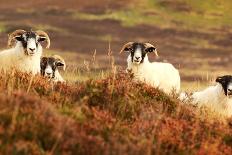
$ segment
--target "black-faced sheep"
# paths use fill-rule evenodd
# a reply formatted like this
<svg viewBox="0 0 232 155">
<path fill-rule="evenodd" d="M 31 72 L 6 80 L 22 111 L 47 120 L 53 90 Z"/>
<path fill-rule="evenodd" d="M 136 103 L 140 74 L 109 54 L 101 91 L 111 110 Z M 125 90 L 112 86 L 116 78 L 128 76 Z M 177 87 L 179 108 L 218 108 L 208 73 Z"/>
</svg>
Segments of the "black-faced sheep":
<svg viewBox="0 0 232 155">
<path fill-rule="evenodd" d="M 0 68 L 6 71 L 7 70 L 13 69 L 20 70 L 20 71 L 34 74 L 40 73 L 40 60 L 42 53 L 42 49 L 41 42 L 46 41 L 47 43 L 46 49 L 50 47 L 50 39 L 48 35 L 43 31 L 33 31 L 17 30 L 15 31 L 9 35 L 8 44 L 11 48 L 9 49 L 4 50 L 0 52 Z"/>
<path fill-rule="evenodd" d="M 63 58 L 57 55 L 55 55 L 51 57 L 42 57 L 41 60 L 41 75 L 50 79 L 55 82 L 65 82 L 65 81 L 60 74 L 58 68 L 63 68 L 61 69 L 65 70 L 66 66 L 65 62 Z"/>
<path fill-rule="evenodd" d="M 232 93 L 232 76 L 230 75 L 226 75 L 224 76 L 218 77 L 216 80 L 217 84 L 215 86 L 211 86 L 207 88 L 204 90 L 198 92 L 194 92 L 189 98 L 189 99 L 192 103 L 197 105 L 199 107 L 205 106 L 222 115 L 225 116 L 229 117 L 232 116 L 232 97 L 231 99 Z"/>
<path fill-rule="evenodd" d="M 157 56 L 157 52 L 156 49 L 153 45 L 149 43 L 144 43 L 130 42 L 126 44 L 125 44 L 120 52 L 120 53 L 125 52 L 129 52 L 129 55 L 127 59 L 127 65 L 128 63 L 127 71 L 130 71 L 134 76 L 135 80 L 144 82 L 154 87 L 156 87 L 162 90 L 166 93 L 170 94 L 174 92 L 179 94 L 180 86 L 180 77 L 179 72 L 173 65 L 169 63 L 155 62 L 149 62 L 147 54 L 150 53 L 155 53 Z"/>
</svg>

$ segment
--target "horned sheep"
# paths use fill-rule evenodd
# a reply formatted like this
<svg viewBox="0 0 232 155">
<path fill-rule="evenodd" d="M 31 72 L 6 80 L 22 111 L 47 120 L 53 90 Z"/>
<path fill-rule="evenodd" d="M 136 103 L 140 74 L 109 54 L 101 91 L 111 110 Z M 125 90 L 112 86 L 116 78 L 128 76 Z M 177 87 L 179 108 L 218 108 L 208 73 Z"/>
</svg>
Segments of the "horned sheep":
<svg viewBox="0 0 232 155">
<path fill-rule="evenodd" d="M 47 33 L 43 31 L 39 30 L 40 31 L 33 31 L 17 30 L 15 31 L 9 35 L 8 43 L 9 49 L 4 50 L 0 52 L 0 68 L 6 71 L 13 69 L 15 69 L 20 71 L 29 73 L 36 74 L 40 73 L 40 60 L 42 53 L 43 48 L 42 47 L 41 43 L 45 41 L 47 42 L 47 44 L 46 48 L 50 48 L 50 39 Z"/>
<path fill-rule="evenodd" d="M 149 62 L 147 54 L 153 52 L 157 54 L 156 48 L 151 44 L 149 43 L 145 43 L 129 42 L 123 46 L 121 51 L 120 52 L 120 53 L 125 52 L 129 52 L 129 55 L 127 59 L 127 71 L 129 71 L 133 74 L 135 82 L 136 81 L 141 81 L 146 83 L 152 86 L 160 89 L 164 91 L 165 93 L 170 94 L 174 92 L 175 93 L 179 93 L 180 89 L 180 77 L 179 72 L 173 65 L 169 63 L 157 62 Z"/>
</svg>

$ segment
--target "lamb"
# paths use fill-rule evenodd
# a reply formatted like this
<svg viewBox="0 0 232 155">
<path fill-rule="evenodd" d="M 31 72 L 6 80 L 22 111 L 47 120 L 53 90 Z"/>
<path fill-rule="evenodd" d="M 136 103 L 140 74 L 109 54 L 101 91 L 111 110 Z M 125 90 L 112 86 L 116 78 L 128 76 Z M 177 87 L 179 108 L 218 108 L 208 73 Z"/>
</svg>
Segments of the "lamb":
<svg viewBox="0 0 232 155">
<path fill-rule="evenodd" d="M 47 42 L 47 44 L 46 48 L 50 48 L 50 39 L 47 33 L 43 31 L 39 30 L 37 31 L 33 31 L 17 30 L 12 33 L 9 36 L 8 42 L 8 46 L 12 48 L 8 49 L 7 49 L 0 52 L 0 68 L 6 71 L 13 69 L 28 73 L 32 73 L 34 75 L 40 73 L 40 60 L 42 53 L 42 48 L 41 43 L 45 41 Z"/>
<path fill-rule="evenodd" d="M 56 82 L 65 82 L 65 81 L 60 74 L 58 68 L 62 67 L 63 70 L 65 70 L 66 66 L 64 59 L 60 56 L 59 55 L 55 55 L 51 57 L 42 57 L 41 60 L 41 75 L 48 78 L 48 79 L 53 81 Z"/>
<path fill-rule="evenodd" d="M 127 59 L 127 71 L 130 71 L 134 76 L 134 80 L 137 81 L 141 81 L 146 83 L 154 87 L 156 87 L 164 91 L 165 93 L 170 94 L 175 93 L 179 93 L 180 89 L 180 77 L 179 72 L 173 65 L 169 63 L 155 62 L 149 62 L 147 54 L 154 52 L 157 56 L 157 52 L 156 49 L 153 45 L 149 43 L 144 43 L 130 42 L 126 44 L 125 44 L 120 52 L 120 53 L 125 52 L 130 52 L 130 53 Z"/>
<path fill-rule="evenodd" d="M 215 112 L 223 116 L 229 117 L 232 116 L 232 97 L 231 99 L 232 93 L 232 76 L 230 75 L 224 75 L 226 76 L 217 77 L 216 80 L 217 84 L 215 86 L 211 86 L 202 91 L 196 92 L 195 92 L 190 96 L 188 100 L 193 104 L 197 105 L 199 107 L 205 106 L 211 109 Z"/>
</svg>

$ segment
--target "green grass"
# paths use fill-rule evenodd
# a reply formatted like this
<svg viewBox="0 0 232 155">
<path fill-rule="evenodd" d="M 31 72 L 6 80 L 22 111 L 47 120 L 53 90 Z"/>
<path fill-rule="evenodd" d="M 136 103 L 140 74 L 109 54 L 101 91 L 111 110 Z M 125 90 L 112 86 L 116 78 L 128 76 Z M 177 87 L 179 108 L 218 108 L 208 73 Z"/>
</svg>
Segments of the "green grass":
<svg viewBox="0 0 232 155">
<path fill-rule="evenodd" d="M 225 0 L 220 1 L 208 0 L 203 1 L 197 0 L 198 1 L 192 0 L 185 1 L 183 0 L 176 1 L 186 6 L 190 9 L 187 11 L 183 11 L 176 9 L 172 9 L 179 5 L 171 2 L 170 5 L 161 5 L 163 1 L 170 2 L 172 1 L 168 0 L 156 0 L 158 1 L 150 0 L 141 1 L 137 0 L 140 1 L 136 5 L 128 4 L 128 7 L 125 9 L 110 11 L 103 14 L 91 14 L 79 12 L 73 14 L 73 18 L 88 20 L 102 20 L 109 19 L 116 20 L 122 23 L 123 26 L 133 26 L 143 24 L 155 26 L 163 28 L 175 28 L 180 30 L 187 29 L 185 30 L 202 31 L 206 31 L 210 32 L 214 29 L 220 29 L 226 27 L 231 27 L 232 23 L 231 18 L 232 20 L 232 2 Z"/>
<path fill-rule="evenodd" d="M 128 26 L 128 27 L 137 25 L 142 23 L 147 22 L 148 19 L 144 19 L 143 15 L 136 11 L 131 10 L 127 11 L 121 10 L 122 11 L 118 10 L 120 11 L 115 11 L 104 14 L 98 15 L 94 14 L 90 14 L 86 13 L 78 12 L 74 14 L 73 13 L 73 18 L 76 19 L 92 20 L 104 20 L 109 19 L 119 21 L 121 22 L 123 26 Z"/>
</svg>

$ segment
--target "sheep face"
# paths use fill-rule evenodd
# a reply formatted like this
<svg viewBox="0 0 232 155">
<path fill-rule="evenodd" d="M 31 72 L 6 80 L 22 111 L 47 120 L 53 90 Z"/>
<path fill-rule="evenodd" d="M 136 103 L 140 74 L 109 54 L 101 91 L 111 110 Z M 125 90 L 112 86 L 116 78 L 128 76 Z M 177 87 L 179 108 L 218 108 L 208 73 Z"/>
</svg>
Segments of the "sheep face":
<svg viewBox="0 0 232 155">
<path fill-rule="evenodd" d="M 29 31 L 30 32 L 26 32 L 19 36 L 16 36 L 15 39 L 20 42 L 21 42 L 24 49 L 26 55 L 32 56 L 36 54 L 38 49 L 38 44 L 39 46 L 40 42 L 47 40 L 46 39 L 45 37 L 41 37 L 36 34 L 35 32 Z"/>
<path fill-rule="evenodd" d="M 44 57 L 42 58 L 41 59 L 41 75 L 45 77 L 50 78 L 50 79 L 55 78 L 55 73 L 58 67 L 63 67 L 66 65 L 63 62 L 52 57 Z"/>
<path fill-rule="evenodd" d="M 157 55 L 156 48 L 154 46 L 148 43 L 128 42 L 130 43 L 125 44 L 122 49 L 120 53 L 123 51 L 128 52 L 130 53 L 129 57 L 131 61 L 134 64 L 138 64 L 136 65 L 143 63 L 144 61 L 147 57 L 147 53 L 155 52 Z"/>
<path fill-rule="evenodd" d="M 230 75 L 224 75 L 226 76 L 219 77 L 216 79 L 216 83 L 217 82 L 221 84 L 224 91 L 224 94 L 227 96 L 232 96 L 232 76 Z"/>
<path fill-rule="evenodd" d="M 20 30 L 16 30 L 10 34 L 9 37 L 8 42 L 8 46 L 12 47 L 15 42 L 20 42 L 23 48 L 26 55 L 32 56 L 41 51 L 41 42 L 46 41 L 47 43 L 46 49 L 50 47 L 50 39 L 47 33 L 43 31 L 40 30 L 36 31 L 30 31 Z"/>
</svg>

